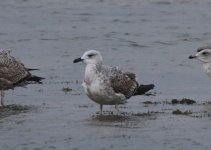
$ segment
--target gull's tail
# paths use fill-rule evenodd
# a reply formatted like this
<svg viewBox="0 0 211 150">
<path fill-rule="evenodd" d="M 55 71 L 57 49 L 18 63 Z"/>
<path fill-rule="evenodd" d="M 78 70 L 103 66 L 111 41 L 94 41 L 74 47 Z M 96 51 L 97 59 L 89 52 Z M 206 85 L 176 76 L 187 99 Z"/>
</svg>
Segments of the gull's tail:
<svg viewBox="0 0 211 150">
<path fill-rule="evenodd" d="M 28 71 L 40 70 L 40 69 L 28 68 L 25 69 Z"/>
<path fill-rule="evenodd" d="M 152 84 L 144 85 L 142 84 L 140 85 L 139 86 L 135 93 L 133 94 L 136 95 L 145 95 L 143 94 L 148 95 L 152 95 L 150 94 L 145 93 L 154 88 L 154 84 Z"/>
<path fill-rule="evenodd" d="M 45 79 L 45 78 L 33 75 L 31 76 L 28 78 L 27 77 L 27 81 L 32 81 L 38 83 L 42 83 L 41 80 Z"/>
<path fill-rule="evenodd" d="M 17 86 L 24 87 L 28 84 L 42 84 L 42 81 L 41 80 L 45 79 L 45 78 L 33 75 L 29 74 L 31 75 L 29 75 L 26 77 L 13 84 L 13 86 Z"/>
</svg>

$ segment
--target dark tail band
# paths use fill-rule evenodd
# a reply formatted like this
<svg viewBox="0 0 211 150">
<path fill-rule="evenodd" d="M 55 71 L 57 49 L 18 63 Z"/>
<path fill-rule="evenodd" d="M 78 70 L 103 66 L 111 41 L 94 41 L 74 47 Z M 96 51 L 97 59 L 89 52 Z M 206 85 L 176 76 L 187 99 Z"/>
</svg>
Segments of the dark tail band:
<svg viewBox="0 0 211 150">
<path fill-rule="evenodd" d="M 142 95 L 147 94 L 145 93 L 154 88 L 154 84 L 149 84 L 147 85 L 140 85 L 139 87 L 134 94 L 135 95 Z"/>
<path fill-rule="evenodd" d="M 41 80 L 45 79 L 45 78 L 33 75 L 31 77 L 27 78 L 27 81 L 31 81 L 39 83 L 42 83 Z"/>
<path fill-rule="evenodd" d="M 26 67 L 27 71 L 30 71 L 41 70 L 39 69 L 27 68 Z"/>
</svg>

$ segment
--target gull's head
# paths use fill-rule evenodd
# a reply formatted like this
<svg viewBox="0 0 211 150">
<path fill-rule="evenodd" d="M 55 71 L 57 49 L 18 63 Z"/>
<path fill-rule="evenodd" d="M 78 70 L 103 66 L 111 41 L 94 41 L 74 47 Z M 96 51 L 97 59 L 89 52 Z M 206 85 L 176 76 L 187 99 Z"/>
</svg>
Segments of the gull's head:
<svg viewBox="0 0 211 150">
<path fill-rule="evenodd" d="M 206 63 L 211 63 L 211 46 L 207 46 L 205 47 L 201 47 L 197 49 L 197 53 L 195 55 L 191 55 L 190 54 L 189 59 L 194 59 L 194 58 L 198 59 L 203 62 Z"/>
<path fill-rule="evenodd" d="M 85 52 L 81 57 L 74 60 L 73 63 L 82 62 L 86 63 L 87 64 L 102 64 L 102 57 L 100 53 L 101 52 L 99 52 L 95 50 L 89 50 Z"/>
</svg>

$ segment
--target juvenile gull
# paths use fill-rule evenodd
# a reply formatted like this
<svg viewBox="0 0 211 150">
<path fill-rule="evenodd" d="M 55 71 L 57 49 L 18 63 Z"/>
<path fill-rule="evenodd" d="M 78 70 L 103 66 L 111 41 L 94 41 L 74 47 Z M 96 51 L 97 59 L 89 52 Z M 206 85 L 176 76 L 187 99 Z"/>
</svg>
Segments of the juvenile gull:
<svg viewBox="0 0 211 150">
<path fill-rule="evenodd" d="M 33 83 L 41 83 L 41 80 L 44 79 L 44 78 L 36 76 L 31 74 L 30 71 L 36 70 L 38 69 L 34 69 L 26 68 L 21 62 L 16 60 L 13 56 L 10 55 L 10 50 L 2 50 L 1 48 L 0 53 L 0 85 L 1 97 L 1 101 L 0 105 L 1 107 L 4 106 L 4 91 L 10 89 L 12 89 L 17 86 L 25 86 L 26 84 Z"/>
<path fill-rule="evenodd" d="M 189 59 L 193 59 L 195 58 L 203 62 L 203 69 L 206 74 L 210 77 L 211 77 L 211 46 L 203 46 L 205 47 L 201 47 L 197 49 L 197 53 L 195 55 L 191 55 L 190 54 Z"/>
<path fill-rule="evenodd" d="M 124 72 L 117 67 L 111 67 L 102 65 L 102 58 L 101 53 L 95 50 L 90 50 L 85 52 L 82 56 L 83 57 L 78 58 L 73 61 L 74 63 L 81 62 L 81 61 L 85 63 L 86 63 L 85 76 L 84 80 L 82 84 L 85 90 L 85 92 L 90 99 L 99 104 L 100 104 L 100 113 L 102 114 L 103 105 L 115 105 L 115 107 L 118 111 L 118 105 L 121 104 L 125 104 L 130 97 L 134 95 L 141 95 L 154 88 L 154 84 L 144 85 L 139 85 L 139 84 L 136 79 L 136 75 L 134 73 L 130 72 Z"/>
</svg>

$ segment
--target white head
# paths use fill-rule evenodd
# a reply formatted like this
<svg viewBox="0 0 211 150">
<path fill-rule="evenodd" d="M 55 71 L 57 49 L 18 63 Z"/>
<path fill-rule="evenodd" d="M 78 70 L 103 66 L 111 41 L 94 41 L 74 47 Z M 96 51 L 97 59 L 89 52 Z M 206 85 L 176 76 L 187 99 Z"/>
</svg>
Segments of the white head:
<svg viewBox="0 0 211 150">
<path fill-rule="evenodd" d="M 102 64 L 102 57 L 100 53 L 101 52 L 99 52 L 95 50 L 89 50 L 85 52 L 82 56 L 83 57 L 78 58 L 73 61 L 73 63 L 81 62 L 81 61 L 87 64 Z"/>
<path fill-rule="evenodd" d="M 211 46 L 205 46 L 207 47 L 202 47 L 198 48 L 197 53 L 194 55 L 189 56 L 189 60 L 190 59 L 196 58 L 205 63 L 211 63 Z"/>
</svg>

